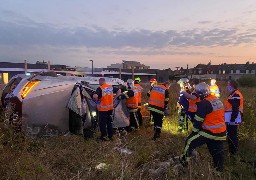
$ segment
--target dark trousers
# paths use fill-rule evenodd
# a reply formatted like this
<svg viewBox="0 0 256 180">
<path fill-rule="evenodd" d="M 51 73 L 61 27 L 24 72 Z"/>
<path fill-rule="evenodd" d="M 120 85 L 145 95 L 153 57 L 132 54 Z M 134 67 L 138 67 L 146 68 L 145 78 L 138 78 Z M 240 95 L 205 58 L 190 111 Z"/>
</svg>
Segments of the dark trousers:
<svg viewBox="0 0 256 180">
<path fill-rule="evenodd" d="M 196 112 L 190 112 L 188 111 L 187 113 L 188 117 L 193 124 L 194 120 L 194 119 Z"/>
<path fill-rule="evenodd" d="M 113 134 L 112 119 L 112 110 L 108 111 L 99 111 L 99 124 L 101 135 L 102 138 L 108 136 L 110 138 L 112 138 Z"/>
<path fill-rule="evenodd" d="M 151 111 L 151 115 L 153 116 L 154 126 L 156 129 L 161 129 L 162 128 L 163 120 L 164 115 L 153 111 Z"/>
<path fill-rule="evenodd" d="M 193 150 L 198 147 L 204 145 L 202 144 L 207 144 L 208 149 L 213 159 L 214 164 L 214 168 L 216 168 L 216 170 L 221 171 L 223 170 L 224 158 L 224 152 L 223 141 L 219 141 L 210 139 L 203 136 L 197 133 L 194 132 L 190 134 L 186 140 L 185 145 L 185 147 L 183 153 L 180 158 L 181 162 L 184 163 L 188 160 L 186 159 L 191 156 Z"/>
<path fill-rule="evenodd" d="M 235 155 L 237 153 L 238 149 L 238 126 L 236 125 L 227 125 L 227 135 L 229 147 L 229 150 L 230 154 Z"/>
<path fill-rule="evenodd" d="M 133 128 L 138 129 L 139 128 L 139 124 L 137 110 L 133 109 L 135 110 L 130 110 L 130 127 Z"/>
<path fill-rule="evenodd" d="M 188 117 L 185 110 L 183 108 L 179 108 L 178 111 L 178 119 L 179 117 L 178 122 L 178 130 L 181 131 L 187 131 L 188 129 Z"/>
<path fill-rule="evenodd" d="M 141 108 L 139 106 L 137 113 L 139 124 L 139 126 L 142 126 L 143 124 L 142 116 L 141 112 Z"/>
</svg>

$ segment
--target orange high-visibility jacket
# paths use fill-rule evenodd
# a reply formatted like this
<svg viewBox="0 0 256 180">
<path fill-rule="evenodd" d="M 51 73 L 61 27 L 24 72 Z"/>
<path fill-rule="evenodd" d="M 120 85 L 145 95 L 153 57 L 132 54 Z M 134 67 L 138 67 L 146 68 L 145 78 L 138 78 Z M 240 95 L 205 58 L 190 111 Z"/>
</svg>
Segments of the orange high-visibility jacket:
<svg viewBox="0 0 256 180">
<path fill-rule="evenodd" d="M 113 107 L 113 88 L 112 86 L 105 83 L 101 86 L 100 87 L 102 91 L 102 97 L 98 100 L 101 102 L 97 105 L 98 111 L 107 111 L 115 109 Z"/>
<path fill-rule="evenodd" d="M 224 108 L 223 103 L 214 96 L 213 95 L 210 95 L 204 99 L 207 100 L 211 103 L 213 110 L 211 113 L 207 114 L 205 118 L 204 119 L 202 126 L 203 129 L 209 131 L 214 134 L 219 134 L 225 132 L 226 132 L 226 126 L 224 118 Z"/>
<path fill-rule="evenodd" d="M 232 104 L 230 104 L 228 100 L 231 99 L 240 99 L 240 103 L 239 110 L 242 114 L 243 112 L 243 105 L 244 107 L 243 102 L 243 97 L 239 90 L 235 90 L 232 94 L 229 95 L 224 104 L 225 110 L 225 112 L 232 112 Z M 233 97 L 234 94 L 238 94 L 240 96 L 238 97 Z"/>
<path fill-rule="evenodd" d="M 129 108 L 135 109 L 138 108 L 138 91 L 137 87 L 133 86 L 131 90 L 134 92 L 134 96 L 132 97 L 128 97 L 126 100 L 126 106 Z"/>
<path fill-rule="evenodd" d="M 161 108 L 165 108 L 165 92 L 167 88 L 163 85 L 157 85 L 153 87 L 150 94 L 149 105 L 151 105 L 156 106 Z"/>
<path fill-rule="evenodd" d="M 189 105 L 188 112 L 196 112 L 197 111 L 197 107 L 196 103 L 199 102 L 200 102 L 200 98 L 198 96 L 198 98 L 194 100 L 190 99 L 189 100 Z"/>
<path fill-rule="evenodd" d="M 134 84 L 135 87 L 136 85 L 138 92 L 138 100 L 139 106 L 141 106 L 141 102 L 143 101 L 141 101 L 142 95 L 142 91 L 143 89 L 140 84 Z"/>
</svg>

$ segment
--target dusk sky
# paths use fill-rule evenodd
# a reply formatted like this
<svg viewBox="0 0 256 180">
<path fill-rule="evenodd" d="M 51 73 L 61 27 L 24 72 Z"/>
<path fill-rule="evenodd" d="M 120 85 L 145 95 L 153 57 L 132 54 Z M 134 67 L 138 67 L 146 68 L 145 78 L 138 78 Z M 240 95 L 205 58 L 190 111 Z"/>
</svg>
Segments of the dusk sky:
<svg viewBox="0 0 256 180">
<path fill-rule="evenodd" d="M 250 0 L 128 0 L 35 0 L 1 0 L 0 11 L 0 61 L 22 62 L 26 59 L 30 64 L 40 60 L 50 60 L 52 64 L 64 64 L 73 66 L 90 67 L 92 63 L 88 60 L 93 59 L 96 67 L 104 67 L 113 63 L 120 63 L 124 60 L 139 61 L 154 68 L 170 68 L 174 70 L 176 66 L 193 67 L 199 63 L 207 63 L 211 60 L 212 64 L 229 63 L 235 63 L 256 62 L 256 0 Z"/>
</svg>

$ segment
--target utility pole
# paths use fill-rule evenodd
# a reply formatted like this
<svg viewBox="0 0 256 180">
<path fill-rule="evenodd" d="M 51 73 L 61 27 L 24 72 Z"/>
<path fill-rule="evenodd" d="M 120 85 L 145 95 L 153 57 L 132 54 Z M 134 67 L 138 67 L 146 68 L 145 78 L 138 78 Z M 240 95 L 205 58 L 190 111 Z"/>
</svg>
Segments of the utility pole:
<svg viewBox="0 0 256 180">
<path fill-rule="evenodd" d="M 134 81 L 134 65 L 132 65 L 132 78 Z"/>
<path fill-rule="evenodd" d="M 27 64 L 27 60 L 24 60 L 24 71 L 26 75 L 27 73 L 27 68 L 28 70 Z"/>
<path fill-rule="evenodd" d="M 119 67 L 119 79 L 121 79 L 121 67 Z"/>
<path fill-rule="evenodd" d="M 92 72 L 91 70 L 92 73 L 92 77 L 93 75 L 93 60 L 88 60 L 92 62 Z"/>
<path fill-rule="evenodd" d="M 48 71 L 50 71 L 50 61 L 48 61 Z"/>
</svg>

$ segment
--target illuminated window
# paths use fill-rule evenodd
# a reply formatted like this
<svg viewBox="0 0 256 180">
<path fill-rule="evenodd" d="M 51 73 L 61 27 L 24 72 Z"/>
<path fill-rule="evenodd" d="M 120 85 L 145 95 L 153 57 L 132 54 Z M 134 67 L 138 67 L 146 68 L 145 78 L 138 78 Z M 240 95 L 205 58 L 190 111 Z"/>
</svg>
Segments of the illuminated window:
<svg viewBox="0 0 256 180">
<path fill-rule="evenodd" d="M 9 79 L 8 74 L 9 73 L 3 73 L 3 80 L 4 84 L 7 84 Z"/>
</svg>

